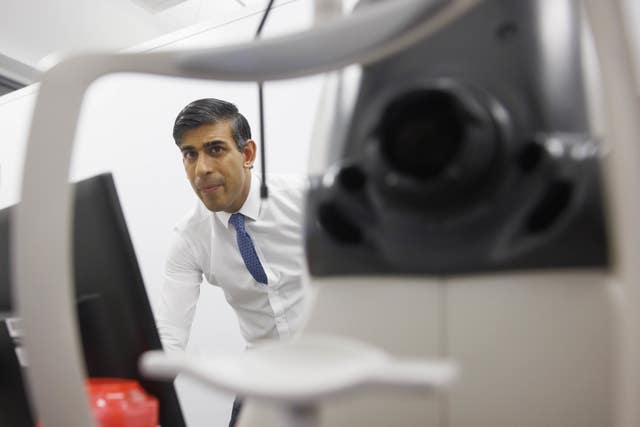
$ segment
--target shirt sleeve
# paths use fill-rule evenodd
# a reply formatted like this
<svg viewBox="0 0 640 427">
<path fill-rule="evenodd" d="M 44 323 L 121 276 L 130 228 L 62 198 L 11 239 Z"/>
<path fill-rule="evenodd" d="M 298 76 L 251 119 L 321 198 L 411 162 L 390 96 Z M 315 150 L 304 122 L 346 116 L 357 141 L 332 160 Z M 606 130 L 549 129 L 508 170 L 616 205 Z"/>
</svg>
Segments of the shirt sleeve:
<svg viewBox="0 0 640 427">
<path fill-rule="evenodd" d="M 190 332 L 200 291 L 200 285 L 202 281 L 202 271 L 198 264 L 194 251 L 185 238 L 176 232 L 170 247 L 165 267 L 163 283 L 156 320 L 158 330 L 164 349 L 169 352 L 176 351 L 184 351 L 188 342 Z"/>
</svg>

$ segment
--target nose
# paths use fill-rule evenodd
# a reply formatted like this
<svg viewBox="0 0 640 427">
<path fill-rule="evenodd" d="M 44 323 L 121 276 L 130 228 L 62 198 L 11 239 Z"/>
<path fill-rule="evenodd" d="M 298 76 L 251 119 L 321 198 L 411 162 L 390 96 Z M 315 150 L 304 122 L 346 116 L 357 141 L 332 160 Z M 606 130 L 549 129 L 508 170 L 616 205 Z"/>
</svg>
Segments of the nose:
<svg viewBox="0 0 640 427">
<path fill-rule="evenodd" d="M 209 156 L 199 155 L 196 164 L 196 176 L 206 176 L 214 171 L 213 163 L 214 163 L 213 159 L 209 158 Z"/>
</svg>

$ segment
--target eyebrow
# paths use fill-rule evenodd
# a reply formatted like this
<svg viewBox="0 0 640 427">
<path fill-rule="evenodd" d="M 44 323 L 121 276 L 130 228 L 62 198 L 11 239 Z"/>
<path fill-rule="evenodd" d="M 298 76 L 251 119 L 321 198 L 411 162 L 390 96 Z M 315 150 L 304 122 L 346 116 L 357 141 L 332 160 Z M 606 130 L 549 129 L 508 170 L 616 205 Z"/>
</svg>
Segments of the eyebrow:
<svg viewBox="0 0 640 427">
<path fill-rule="evenodd" d="M 209 148 L 215 146 L 220 146 L 220 145 L 224 146 L 228 143 L 227 142 L 223 140 L 214 140 L 206 142 L 203 145 L 204 148 Z M 179 147 L 180 151 L 195 150 L 195 147 L 191 145 L 180 145 Z"/>
<path fill-rule="evenodd" d="M 221 140 L 213 140 L 203 144 L 203 147 L 206 148 L 210 148 L 210 147 L 223 145 L 224 147 L 227 143 L 228 142 Z"/>
</svg>

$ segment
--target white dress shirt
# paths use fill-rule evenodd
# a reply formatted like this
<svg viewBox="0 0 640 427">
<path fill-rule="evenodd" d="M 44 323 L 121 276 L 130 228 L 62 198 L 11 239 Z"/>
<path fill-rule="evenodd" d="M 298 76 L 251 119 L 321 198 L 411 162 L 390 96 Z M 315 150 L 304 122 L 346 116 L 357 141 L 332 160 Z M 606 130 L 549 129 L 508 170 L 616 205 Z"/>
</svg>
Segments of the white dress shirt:
<svg viewBox="0 0 640 427">
<path fill-rule="evenodd" d="M 235 227 L 229 223 L 230 213 L 209 211 L 199 200 L 195 209 L 174 228 L 175 233 L 166 263 L 163 288 L 156 319 L 160 337 L 166 350 L 184 350 L 187 344 L 203 277 L 211 285 L 221 287 L 228 302 L 236 312 L 241 332 L 249 346 L 262 339 L 288 337 L 302 327 L 307 278 L 302 237 L 304 180 L 280 176 L 268 176 L 269 198 L 263 201 L 259 196 L 260 179 L 252 173 L 250 192 L 240 211 L 245 217 L 245 228 L 251 237 L 268 279 L 268 285 L 258 283 L 247 269 L 238 249 Z"/>
</svg>

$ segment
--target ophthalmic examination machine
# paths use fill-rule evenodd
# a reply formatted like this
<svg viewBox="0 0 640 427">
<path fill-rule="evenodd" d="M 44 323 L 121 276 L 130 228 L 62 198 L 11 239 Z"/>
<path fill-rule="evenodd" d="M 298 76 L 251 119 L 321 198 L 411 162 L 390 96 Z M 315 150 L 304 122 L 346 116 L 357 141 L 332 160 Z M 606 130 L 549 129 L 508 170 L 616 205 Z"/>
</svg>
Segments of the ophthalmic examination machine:
<svg viewBox="0 0 640 427">
<path fill-rule="evenodd" d="M 640 272 L 639 193 L 625 190 L 630 183 L 640 182 L 640 111 L 629 40 L 626 35 L 622 1 L 576 0 L 362 0 L 352 13 L 297 34 L 234 46 L 185 52 L 74 56 L 58 63 L 43 76 L 31 130 L 15 233 L 15 290 L 30 358 L 28 385 L 44 425 L 95 426 L 83 395 L 83 373 L 70 290 L 74 285 L 67 267 L 71 191 L 67 179 L 77 117 L 88 85 L 102 75 L 123 71 L 237 81 L 266 81 L 328 72 L 317 126 L 306 209 L 305 244 L 315 297 L 304 331 L 295 340 L 267 344 L 238 357 L 207 361 L 150 351 L 140 361 L 144 375 L 169 379 L 180 373 L 248 399 L 238 425 L 363 426 L 507 426 L 636 426 L 640 424 Z M 36 190 L 45 178 L 51 190 L 45 199 Z M 50 360 L 69 360 L 63 369 L 51 369 Z M 51 237 L 45 244 L 35 236 L 46 228 Z M 51 301 L 44 316 L 38 299 Z M 65 389 L 52 396 L 49 383 Z M 29 259 L 48 260 L 33 269 Z M 47 220 L 34 214 L 47 206 Z M 278 370 L 278 382 L 268 373 Z"/>
</svg>

